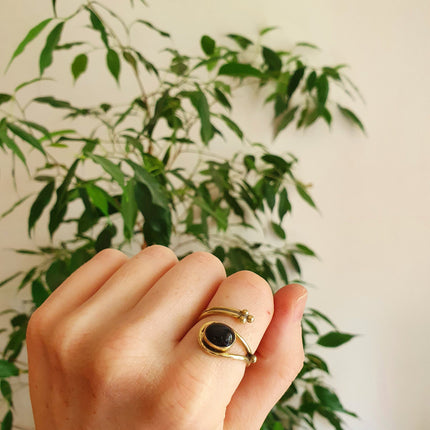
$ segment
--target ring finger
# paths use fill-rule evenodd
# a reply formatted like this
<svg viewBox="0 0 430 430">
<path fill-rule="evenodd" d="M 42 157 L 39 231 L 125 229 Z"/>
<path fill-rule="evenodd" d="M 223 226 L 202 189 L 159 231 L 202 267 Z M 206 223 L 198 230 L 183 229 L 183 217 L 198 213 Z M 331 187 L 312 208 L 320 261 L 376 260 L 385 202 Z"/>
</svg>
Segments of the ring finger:
<svg viewBox="0 0 430 430">
<path fill-rule="evenodd" d="M 160 386 L 163 391 L 162 401 L 167 410 L 177 405 L 177 399 L 181 399 L 181 404 L 186 406 L 181 409 L 187 412 L 187 416 L 183 418 L 192 429 L 194 424 L 205 422 L 222 422 L 226 408 L 245 373 L 246 363 L 240 360 L 208 354 L 199 344 L 199 331 L 205 323 L 215 322 L 227 325 L 235 331 L 236 339 L 228 352 L 232 354 L 246 356 L 246 349 L 238 338 L 237 334 L 243 337 L 252 352 L 256 350 L 271 320 L 273 313 L 273 297 L 269 284 L 253 272 L 243 271 L 230 276 L 221 283 L 209 304 L 207 308 L 222 307 L 240 310 L 247 309 L 254 317 L 254 321 L 250 323 L 243 323 L 237 318 L 221 314 L 213 314 L 203 318 L 195 324 L 178 344 L 173 352 L 170 369 L 166 372 L 165 377 Z M 196 416 L 190 416 L 190 411 L 197 411 Z M 177 382 L 173 385 L 169 383 L 173 380 Z"/>
</svg>

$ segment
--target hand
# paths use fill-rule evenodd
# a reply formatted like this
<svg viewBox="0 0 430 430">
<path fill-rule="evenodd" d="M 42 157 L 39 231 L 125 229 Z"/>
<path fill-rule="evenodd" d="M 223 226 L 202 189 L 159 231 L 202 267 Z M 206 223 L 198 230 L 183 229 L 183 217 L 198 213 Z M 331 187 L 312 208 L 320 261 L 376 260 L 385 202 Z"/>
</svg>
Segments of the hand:
<svg viewBox="0 0 430 430">
<path fill-rule="evenodd" d="M 252 272 L 242 271 L 227 277 L 220 261 L 210 254 L 199 252 L 191 254 L 179 262 L 171 249 L 152 245 L 130 259 L 121 252 L 110 249 L 102 251 L 75 272 L 35 311 L 30 320 L 27 335 L 30 391 L 36 430 L 258 430 L 270 410 L 293 381 L 303 364 L 303 352 L 300 323 L 306 299 L 306 290 L 298 285 L 285 286 L 273 296 L 267 282 Z M 224 322 L 243 336 L 257 356 L 257 362 L 247 367 L 245 362 L 206 354 L 198 343 L 199 328 L 208 320 Z M 256 317 L 252 324 L 244 324 L 228 316 L 213 315 L 198 321 L 200 313 L 212 306 L 246 309 Z M 235 342 L 236 353 L 244 354 L 239 343 Z"/>
</svg>

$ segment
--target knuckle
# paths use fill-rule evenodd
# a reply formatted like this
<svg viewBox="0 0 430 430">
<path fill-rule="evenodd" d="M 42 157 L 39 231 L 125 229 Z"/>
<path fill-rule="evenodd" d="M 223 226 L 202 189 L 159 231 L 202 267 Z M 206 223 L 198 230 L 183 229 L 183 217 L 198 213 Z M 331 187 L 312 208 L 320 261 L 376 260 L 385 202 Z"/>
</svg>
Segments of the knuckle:
<svg viewBox="0 0 430 430">
<path fill-rule="evenodd" d="M 30 342 L 35 341 L 43 341 L 50 338 L 52 334 L 52 328 L 54 325 L 53 316 L 46 307 L 46 304 L 43 304 L 33 312 L 28 322 L 26 333 L 26 340 Z"/>
<path fill-rule="evenodd" d="M 255 293 L 259 302 L 263 304 L 268 307 L 271 313 L 273 313 L 273 293 L 270 286 L 265 279 L 253 272 L 248 270 L 244 270 L 235 273 L 229 277 L 231 279 L 237 282 L 243 283 L 248 289 L 252 289 Z"/>
<path fill-rule="evenodd" d="M 221 261 L 214 255 L 208 252 L 201 251 L 197 251 L 186 257 L 186 259 L 191 259 L 196 262 L 200 264 L 221 272 L 224 277 L 225 275 L 225 269 Z"/>
<path fill-rule="evenodd" d="M 179 261 L 178 260 L 176 255 L 170 248 L 160 245 L 152 245 L 141 251 L 145 254 L 149 253 L 153 254 L 157 257 L 167 260 L 171 260 L 175 262 Z"/>
<path fill-rule="evenodd" d="M 40 307 L 33 312 L 28 322 L 26 333 L 26 337 L 27 341 L 32 341 L 41 338 L 45 331 L 46 323 L 45 324 L 46 319 L 46 315 Z"/>
<path fill-rule="evenodd" d="M 85 360 L 86 354 L 82 353 L 85 337 L 83 334 L 74 318 L 69 317 L 62 321 L 52 330 L 51 335 L 47 338 L 44 339 L 48 349 L 48 352 L 52 357 L 60 368 L 65 371 L 71 371 L 84 364 Z"/>
<path fill-rule="evenodd" d="M 128 260 L 128 258 L 122 251 L 112 248 L 105 248 L 97 253 L 97 258 L 101 258 L 106 259 L 112 261 L 124 261 Z"/>
<path fill-rule="evenodd" d="M 93 352 L 90 360 L 89 360 L 81 367 L 80 372 L 81 376 L 88 382 L 88 386 L 93 393 L 108 393 L 116 390 L 119 391 L 122 387 L 118 384 L 113 383 L 115 373 L 111 361 L 103 348 L 98 351 Z"/>
</svg>

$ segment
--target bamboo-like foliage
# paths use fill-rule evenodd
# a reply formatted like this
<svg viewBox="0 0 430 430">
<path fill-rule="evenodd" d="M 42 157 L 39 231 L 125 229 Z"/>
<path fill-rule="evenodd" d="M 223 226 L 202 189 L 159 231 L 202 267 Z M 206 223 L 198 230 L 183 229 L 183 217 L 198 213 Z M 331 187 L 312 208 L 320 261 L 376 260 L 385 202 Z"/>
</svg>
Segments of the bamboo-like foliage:
<svg viewBox="0 0 430 430">
<path fill-rule="evenodd" d="M 0 217 L 4 218 L 27 199 L 32 198 L 27 227 L 30 237 L 36 227 L 48 229 L 52 243 L 32 249 L 20 249 L 15 252 L 37 256 L 39 263 L 2 281 L 0 285 L 13 284 L 17 289 L 30 288 L 32 299 L 25 312 L 5 308 L 2 313 L 11 313 L 10 327 L 1 329 L 9 337 L 0 364 L 1 392 L 9 407 L 2 424 L 2 430 L 12 429 L 14 410 L 10 380 L 27 371 L 25 363 L 19 360 L 24 343 L 27 323 L 33 311 L 76 269 L 100 250 L 113 246 L 127 251 L 137 245 L 144 247 L 156 243 L 174 247 L 179 257 L 196 248 L 213 252 L 224 264 L 228 274 L 245 269 L 258 273 L 270 282 L 274 290 L 291 281 L 302 281 L 300 261 L 305 257 L 317 257 L 308 245 L 288 241 L 286 225 L 294 202 L 300 198 L 316 209 L 307 184 L 294 174 L 298 160 L 292 153 L 272 154 L 269 146 L 254 142 L 247 134 L 246 125 L 234 122 L 232 105 L 238 90 L 247 85 L 249 90 L 260 94 L 261 104 L 270 104 L 273 114 L 272 129 L 275 138 L 287 128 L 306 128 L 320 120 L 332 125 L 332 113 L 345 118 L 364 132 L 363 124 L 351 110 L 332 99 L 338 94 L 360 95 L 344 72 L 345 66 L 311 67 L 303 58 L 303 52 L 317 48 L 312 44 L 299 43 L 287 51 L 275 51 L 264 43 L 264 35 L 274 28 L 263 28 L 256 41 L 239 34 L 229 34 L 219 42 L 205 34 L 200 41 L 202 54 L 186 55 L 171 47 L 169 34 L 142 18 L 128 24 L 114 11 L 95 0 L 82 1 L 73 14 L 64 18 L 57 14 L 57 3 L 53 0 L 53 15 L 32 28 L 12 55 L 11 64 L 34 39 L 42 37 L 46 40 L 40 55 L 38 77 L 0 95 L 0 146 L 12 159 L 12 175 L 18 162 L 25 166 L 29 179 L 41 185 L 37 195 L 22 198 Z M 303 332 L 306 354 L 303 370 L 267 418 L 263 429 L 315 428 L 315 415 L 324 416 L 335 429 L 344 429 L 340 413 L 355 415 L 345 409 L 336 394 L 327 384 L 328 366 L 322 358 L 309 350 L 312 346 L 337 347 L 354 337 L 338 330 L 328 317 L 315 309 L 308 309 L 304 315 Z M 136 82 L 136 93 L 126 106 L 107 101 L 96 105 L 78 106 L 49 94 L 31 99 L 25 97 L 24 87 L 40 85 L 60 50 L 70 53 L 70 71 L 75 83 L 92 67 L 93 53 L 105 50 L 105 69 L 118 85 L 125 68 L 130 70 Z M 130 28 L 141 26 L 165 39 L 169 60 L 163 68 L 146 57 L 144 46 L 133 44 Z M 28 116 L 28 110 L 35 105 L 42 109 L 64 112 L 64 119 L 60 130 L 53 130 Z M 75 19 L 85 20 L 87 28 L 78 41 L 64 40 L 63 31 Z M 56 233 L 66 225 L 73 225 L 73 235 L 64 240 L 56 240 Z M 72 147 L 76 157 L 58 161 L 59 148 Z M 39 153 L 38 161 L 27 162 L 29 149 Z M 97 33 L 100 43 L 95 46 L 84 37 Z M 148 79 L 156 80 L 155 90 L 148 91 L 145 84 Z M 50 213 L 46 226 L 39 220 L 44 212 Z M 82 127 L 81 118 L 92 124 L 92 130 Z M 143 16 L 145 9 L 131 3 Z"/>
</svg>

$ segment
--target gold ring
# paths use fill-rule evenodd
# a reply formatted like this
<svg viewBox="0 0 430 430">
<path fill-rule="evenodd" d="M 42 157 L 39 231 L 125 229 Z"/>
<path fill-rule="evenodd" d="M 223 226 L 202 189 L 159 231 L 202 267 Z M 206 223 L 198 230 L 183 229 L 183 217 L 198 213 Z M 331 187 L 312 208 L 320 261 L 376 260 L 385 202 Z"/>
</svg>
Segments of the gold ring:
<svg viewBox="0 0 430 430">
<path fill-rule="evenodd" d="M 199 330 L 198 339 L 201 348 L 207 353 L 211 355 L 220 356 L 244 361 L 249 365 L 256 362 L 257 358 L 243 337 L 231 327 L 221 322 L 209 321 L 204 324 Z M 205 310 L 199 318 L 199 320 L 207 316 L 216 314 L 227 315 L 238 319 L 244 323 L 248 322 L 250 323 L 254 321 L 254 317 L 246 310 L 239 310 L 227 308 L 216 307 Z M 232 354 L 228 352 L 237 339 L 240 342 L 246 351 L 246 355 Z"/>
<path fill-rule="evenodd" d="M 220 307 L 213 307 L 206 310 L 200 315 L 199 320 L 209 315 L 218 314 L 222 314 L 234 317 L 239 319 L 242 323 L 247 323 L 245 322 L 252 323 L 254 320 L 254 316 L 250 315 L 248 310 L 244 309 L 240 310 L 230 308 Z"/>
</svg>

